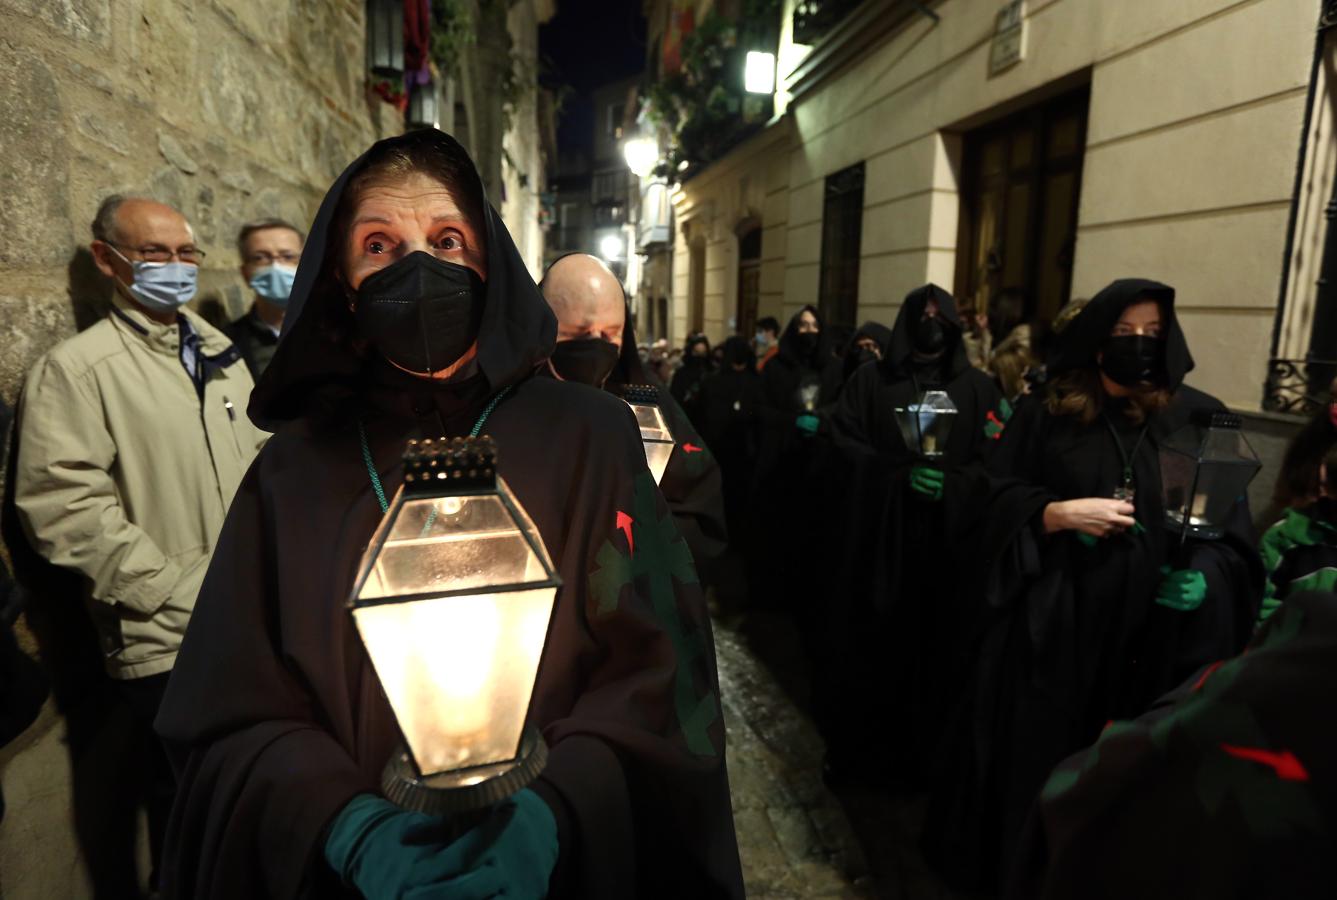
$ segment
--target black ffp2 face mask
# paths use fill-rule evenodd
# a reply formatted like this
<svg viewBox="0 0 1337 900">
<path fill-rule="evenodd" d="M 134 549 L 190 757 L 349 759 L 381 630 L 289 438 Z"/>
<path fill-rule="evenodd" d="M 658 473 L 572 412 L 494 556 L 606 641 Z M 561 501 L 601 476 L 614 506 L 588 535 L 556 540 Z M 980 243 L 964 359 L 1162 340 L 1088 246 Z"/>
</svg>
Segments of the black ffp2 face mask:
<svg viewBox="0 0 1337 900">
<path fill-rule="evenodd" d="M 923 318 L 916 323 L 911 335 L 912 344 L 915 351 L 924 356 L 931 356 L 942 352 L 945 348 L 947 340 L 947 331 L 943 322 L 937 315 Z"/>
<path fill-rule="evenodd" d="M 380 353 L 397 366 L 416 373 L 440 372 L 458 361 L 477 340 L 486 301 L 486 287 L 479 275 L 468 267 L 440 260 L 426 252 L 417 251 L 368 276 L 357 289 L 354 314 L 360 332 Z"/>
<path fill-rule="evenodd" d="M 1130 388 L 1145 384 L 1158 385 L 1164 382 L 1164 344 L 1160 339 L 1144 335 L 1122 335 L 1108 338 L 1102 350 L 1100 369 L 1112 382 Z"/>
<path fill-rule="evenodd" d="M 598 388 L 602 388 L 618 362 L 620 353 L 617 346 L 603 339 L 588 338 L 561 341 L 556 344 L 550 359 L 550 366 L 561 379 L 585 384 Z"/>
</svg>

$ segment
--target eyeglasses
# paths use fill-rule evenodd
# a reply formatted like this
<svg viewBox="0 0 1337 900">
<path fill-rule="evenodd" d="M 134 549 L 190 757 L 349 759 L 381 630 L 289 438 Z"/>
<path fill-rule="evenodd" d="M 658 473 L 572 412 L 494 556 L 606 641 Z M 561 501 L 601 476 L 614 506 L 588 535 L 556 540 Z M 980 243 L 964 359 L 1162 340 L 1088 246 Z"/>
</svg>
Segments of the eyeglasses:
<svg viewBox="0 0 1337 900">
<path fill-rule="evenodd" d="M 134 248 L 108 241 L 111 246 L 136 254 L 139 261 L 154 263 L 167 263 L 175 258 L 183 263 L 198 265 L 207 255 L 205 251 L 194 246 L 189 245 L 178 248 L 174 251 L 162 245 L 151 244 Z"/>
<path fill-rule="evenodd" d="M 262 251 L 258 251 L 247 255 L 246 260 L 251 265 L 271 265 L 278 262 L 288 265 L 296 265 L 300 259 L 300 252 L 284 251 L 274 254 Z"/>
</svg>

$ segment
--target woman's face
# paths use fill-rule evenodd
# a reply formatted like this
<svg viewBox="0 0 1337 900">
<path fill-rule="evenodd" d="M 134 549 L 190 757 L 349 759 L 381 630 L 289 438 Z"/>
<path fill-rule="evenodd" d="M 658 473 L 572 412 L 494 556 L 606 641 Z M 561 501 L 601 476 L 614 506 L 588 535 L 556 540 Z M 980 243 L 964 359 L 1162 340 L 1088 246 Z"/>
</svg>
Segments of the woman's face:
<svg viewBox="0 0 1337 900">
<path fill-rule="evenodd" d="M 349 286 L 355 291 L 365 278 L 416 251 L 426 252 L 442 260 L 471 268 L 486 282 L 487 276 L 486 252 L 482 236 L 466 218 L 451 192 L 440 182 L 424 174 L 414 172 L 402 181 L 389 184 L 372 184 L 365 188 L 354 212 L 345 250 L 344 275 Z"/>
<path fill-rule="evenodd" d="M 816 334 L 820 332 L 820 327 L 818 321 L 811 311 L 805 309 L 800 315 L 797 328 L 799 334 L 811 333 Z"/>
<path fill-rule="evenodd" d="M 1132 304 L 1127 307 L 1112 330 L 1111 336 L 1116 337 L 1138 335 L 1154 338 L 1162 337 L 1161 311 L 1158 303 L 1150 300 L 1143 300 Z"/>
</svg>

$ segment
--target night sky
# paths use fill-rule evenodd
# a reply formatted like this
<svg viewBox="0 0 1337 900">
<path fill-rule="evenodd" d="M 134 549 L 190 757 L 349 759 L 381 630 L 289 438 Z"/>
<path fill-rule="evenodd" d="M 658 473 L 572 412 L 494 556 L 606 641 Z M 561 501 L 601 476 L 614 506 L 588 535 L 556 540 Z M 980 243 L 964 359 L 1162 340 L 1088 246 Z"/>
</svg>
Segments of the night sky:
<svg viewBox="0 0 1337 900">
<path fill-rule="evenodd" d="M 594 88 L 635 74 L 643 70 L 645 57 L 645 24 L 640 0 L 558 0 L 558 10 L 554 18 L 540 29 L 540 52 L 544 61 L 543 82 L 549 86 L 566 85 L 574 92 L 565 99 L 559 124 L 558 142 L 563 150 L 589 147 L 592 141 L 593 120 L 587 94 Z"/>
</svg>

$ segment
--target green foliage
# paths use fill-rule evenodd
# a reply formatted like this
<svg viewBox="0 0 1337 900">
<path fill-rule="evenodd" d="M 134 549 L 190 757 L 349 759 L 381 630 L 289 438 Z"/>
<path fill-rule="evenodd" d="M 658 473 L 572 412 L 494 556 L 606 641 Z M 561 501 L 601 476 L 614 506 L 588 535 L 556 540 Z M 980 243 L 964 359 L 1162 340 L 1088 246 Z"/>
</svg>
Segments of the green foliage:
<svg viewBox="0 0 1337 900">
<path fill-rule="evenodd" d="M 776 25 L 781 7 L 780 0 L 746 0 L 742 19 L 736 23 L 711 11 L 681 43 L 681 67 L 645 87 L 645 109 L 648 120 L 669 135 L 669 150 L 666 160 L 655 173 L 674 181 L 685 172 L 718 158 L 770 115 L 771 105 L 768 98 L 744 93 L 742 82 L 742 68 L 746 50 L 774 46 Z"/>
<path fill-rule="evenodd" d="M 461 59 L 465 49 L 474 45 L 476 32 L 472 6 L 469 0 L 431 0 L 432 25 L 431 58 L 444 76 L 458 78 Z"/>
</svg>

